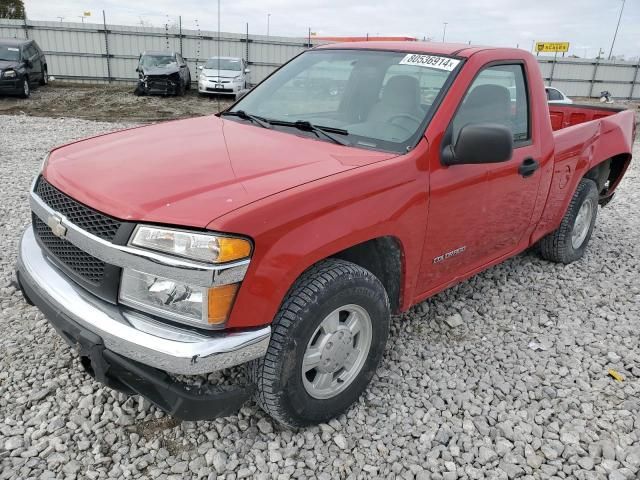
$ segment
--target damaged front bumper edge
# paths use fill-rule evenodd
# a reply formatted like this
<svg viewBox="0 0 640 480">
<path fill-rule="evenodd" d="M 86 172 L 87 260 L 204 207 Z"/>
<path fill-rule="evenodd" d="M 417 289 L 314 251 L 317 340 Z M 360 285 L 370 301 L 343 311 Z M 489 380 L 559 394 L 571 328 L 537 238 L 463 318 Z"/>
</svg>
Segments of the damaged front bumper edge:
<svg viewBox="0 0 640 480">
<path fill-rule="evenodd" d="M 214 386 L 204 385 L 198 387 L 176 381 L 168 374 L 200 375 L 230 367 L 264 356 L 270 340 L 270 327 L 226 333 L 201 333 L 163 323 L 141 314 L 101 300 L 80 288 L 47 260 L 35 238 L 32 227 L 28 227 L 23 235 L 19 250 L 17 274 L 19 284 L 27 300 L 39 308 L 59 334 L 78 351 L 83 367 L 99 381 L 111 387 L 130 394 L 135 393 L 142 395 L 164 411 L 184 420 L 210 419 L 233 413 L 252 395 L 252 385 Z"/>
</svg>

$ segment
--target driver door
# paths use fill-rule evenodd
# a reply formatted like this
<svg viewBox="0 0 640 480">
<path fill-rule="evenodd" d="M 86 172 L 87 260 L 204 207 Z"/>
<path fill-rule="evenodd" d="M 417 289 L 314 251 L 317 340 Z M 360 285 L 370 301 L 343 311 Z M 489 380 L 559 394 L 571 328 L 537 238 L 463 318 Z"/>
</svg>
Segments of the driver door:
<svg viewBox="0 0 640 480">
<path fill-rule="evenodd" d="M 447 130 L 450 144 L 455 145 L 456 137 L 464 126 L 471 124 L 501 124 L 512 130 L 514 147 L 511 159 L 504 162 L 475 164 L 443 165 L 439 154 L 430 155 L 430 203 L 426 238 L 419 282 L 422 292 L 437 291 L 482 268 L 493 261 L 513 253 L 518 247 L 529 226 L 538 191 L 541 174 L 537 167 L 540 153 L 531 136 L 530 108 L 524 64 L 508 63 L 488 66 L 479 72 L 468 89 Z"/>
</svg>

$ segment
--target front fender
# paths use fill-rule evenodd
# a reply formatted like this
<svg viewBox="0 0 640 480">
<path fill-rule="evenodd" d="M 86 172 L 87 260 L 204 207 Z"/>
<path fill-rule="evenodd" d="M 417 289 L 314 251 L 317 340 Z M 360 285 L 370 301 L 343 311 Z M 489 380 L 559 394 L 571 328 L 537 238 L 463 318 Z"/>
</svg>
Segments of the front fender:
<svg viewBox="0 0 640 480">
<path fill-rule="evenodd" d="M 255 248 L 248 271 L 235 303 L 227 327 L 235 328 L 263 325 L 272 322 L 286 294 L 299 276 L 312 265 L 350 247 L 378 237 L 391 236 L 397 240 L 402 250 L 401 309 L 407 308 L 412 298 L 426 225 L 428 172 L 418 170 L 414 157 L 407 155 L 339 174 L 277 194 L 230 213 L 211 223 L 208 227 L 213 230 L 246 234 L 255 240 Z"/>
</svg>

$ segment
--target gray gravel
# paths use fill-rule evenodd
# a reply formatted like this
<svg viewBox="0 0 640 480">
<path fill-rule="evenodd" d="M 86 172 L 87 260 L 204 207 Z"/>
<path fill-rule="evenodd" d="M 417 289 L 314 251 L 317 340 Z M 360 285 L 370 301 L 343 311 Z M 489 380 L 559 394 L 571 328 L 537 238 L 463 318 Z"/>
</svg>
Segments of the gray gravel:
<svg viewBox="0 0 640 480">
<path fill-rule="evenodd" d="M 0 463 L 0 478 L 310 478 L 495 479 L 520 478 L 632 479 L 640 477 L 640 187 L 640 167 L 635 162 L 610 207 L 600 211 L 597 228 L 585 259 L 567 267 L 545 262 L 529 251 L 413 308 L 411 312 L 395 319 L 384 363 L 357 407 L 328 424 L 295 432 L 278 427 L 253 404 L 245 405 L 238 415 L 210 422 L 180 423 L 162 414 L 139 397 L 128 398 L 100 386 L 81 371 L 71 352 L 36 309 L 27 305 L 14 287 L 13 272 L 19 233 L 29 222 L 27 190 L 45 151 L 57 143 L 116 128 L 111 124 L 74 120 L 0 116 L 0 267 Z M 613 368 L 625 378 L 621 383 L 607 375 Z"/>
</svg>

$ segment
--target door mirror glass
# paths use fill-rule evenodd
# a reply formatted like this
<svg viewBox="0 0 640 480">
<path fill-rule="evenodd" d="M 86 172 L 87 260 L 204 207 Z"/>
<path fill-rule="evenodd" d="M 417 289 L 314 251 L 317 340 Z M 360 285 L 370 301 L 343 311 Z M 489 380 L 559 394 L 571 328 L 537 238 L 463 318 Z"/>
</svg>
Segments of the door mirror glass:
<svg viewBox="0 0 640 480">
<path fill-rule="evenodd" d="M 244 73 L 248 74 L 248 72 L 249 74 L 251 70 L 249 68 L 245 68 L 244 71 Z"/>
<path fill-rule="evenodd" d="M 512 157 L 513 149 L 513 135 L 511 129 L 501 124 L 470 124 L 463 127 L 460 131 L 455 145 L 447 145 L 442 152 L 442 163 L 446 165 L 469 164 L 495 163 L 507 161 Z"/>
</svg>

